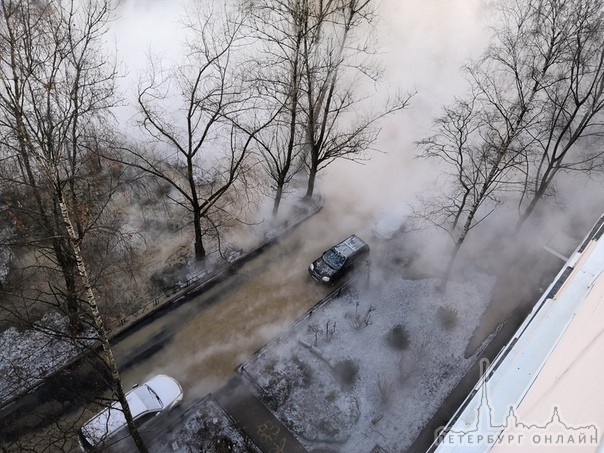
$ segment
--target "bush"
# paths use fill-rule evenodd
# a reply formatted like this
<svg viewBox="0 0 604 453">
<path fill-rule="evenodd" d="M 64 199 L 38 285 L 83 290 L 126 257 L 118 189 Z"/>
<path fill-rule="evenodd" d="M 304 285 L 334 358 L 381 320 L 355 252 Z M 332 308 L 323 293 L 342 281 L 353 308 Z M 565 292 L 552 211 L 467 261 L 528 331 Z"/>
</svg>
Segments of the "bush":
<svg viewBox="0 0 604 453">
<path fill-rule="evenodd" d="M 408 348 L 409 344 L 409 335 L 405 327 L 401 324 L 397 324 L 389 331 L 386 337 L 388 344 L 395 349 L 400 350 L 404 350 Z"/>
<path fill-rule="evenodd" d="M 351 385 L 354 383 L 359 371 L 359 367 L 357 363 L 350 359 L 346 359 L 338 362 L 334 365 L 333 369 L 337 378 L 341 384 L 346 385 Z"/>
<path fill-rule="evenodd" d="M 458 319 L 458 314 L 455 308 L 451 307 L 439 306 L 437 310 L 437 315 L 440 323 L 442 327 L 446 330 L 451 330 L 457 325 Z"/>
<path fill-rule="evenodd" d="M 213 445 L 209 445 L 208 447 L 213 448 L 216 453 L 230 453 L 235 450 L 234 449 L 235 446 L 231 440 L 226 437 L 221 437 L 223 438 L 217 439 Z"/>
</svg>

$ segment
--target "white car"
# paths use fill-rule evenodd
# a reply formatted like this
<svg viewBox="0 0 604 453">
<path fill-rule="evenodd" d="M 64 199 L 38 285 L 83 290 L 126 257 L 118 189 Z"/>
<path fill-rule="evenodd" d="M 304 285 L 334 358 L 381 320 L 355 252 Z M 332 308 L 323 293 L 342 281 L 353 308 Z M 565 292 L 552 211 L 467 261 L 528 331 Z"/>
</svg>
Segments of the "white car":
<svg viewBox="0 0 604 453">
<path fill-rule="evenodd" d="M 157 415 L 178 405 L 183 400 L 183 392 L 179 383 L 174 379 L 165 375 L 158 375 L 141 385 L 128 392 L 126 396 L 132 415 L 137 426 L 141 426 Z M 124 414 L 120 403 L 116 401 L 85 423 L 79 431 L 79 440 L 81 449 L 86 452 L 121 440 L 129 435 Z"/>
<path fill-rule="evenodd" d="M 405 225 L 407 223 L 413 212 L 410 206 L 406 204 L 403 204 L 396 207 L 380 217 L 373 227 L 373 231 L 376 236 L 385 239 L 392 239 Z"/>
</svg>

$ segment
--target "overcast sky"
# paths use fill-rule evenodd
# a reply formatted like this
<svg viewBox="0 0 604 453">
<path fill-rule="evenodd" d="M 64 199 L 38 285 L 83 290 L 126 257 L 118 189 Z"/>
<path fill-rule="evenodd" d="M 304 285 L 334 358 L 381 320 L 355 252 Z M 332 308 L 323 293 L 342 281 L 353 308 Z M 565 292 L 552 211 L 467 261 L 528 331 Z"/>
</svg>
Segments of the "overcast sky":
<svg viewBox="0 0 604 453">
<path fill-rule="evenodd" d="M 466 87 L 460 68 L 468 59 L 479 55 L 488 41 L 488 0 L 380 0 L 378 4 L 378 17 L 375 25 L 380 49 L 378 59 L 384 67 L 384 79 L 376 95 L 377 101 L 398 90 L 405 92 L 417 92 L 408 110 L 395 115 L 384 121 L 382 135 L 376 147 L 383 153 L 373 154 L 373 158 L 363 166 L 342 162 L 328 168 L 318 186 L 329 197 L 335 196 L 343 185 L 348 187 L 347 197 L 352 198 L 377 211 L 385 208 L 376 199 L 382 200 L 386 207 L 403 199 L 410 199 L 435 179 L 431 167 L 415 159 L 416 149 L 414 142 L 427 134 L 432 121 L 438 114 L 443 104 L 450 102 L 454 95 L 461 95 Z M 109 38 L 118 51 L 118 59 L 127 75 L 121 80 L 122 90 L 128 101 L 132 103 L 137 80 L 145 70 L 149 51 L 163 58 L 165 66 L 178 61 L 182 48 L 183 29 L 181 23 L 187 0 L 123 0 L 120 4 Z M 119 113 L 120 124 L 125 124 L 134 111 L 128 107 Z M 362 185 L 355 183 L 360 177 L 366 183 Z M 131 127 L 129 133 L 135 133 Z"/>
</svg>

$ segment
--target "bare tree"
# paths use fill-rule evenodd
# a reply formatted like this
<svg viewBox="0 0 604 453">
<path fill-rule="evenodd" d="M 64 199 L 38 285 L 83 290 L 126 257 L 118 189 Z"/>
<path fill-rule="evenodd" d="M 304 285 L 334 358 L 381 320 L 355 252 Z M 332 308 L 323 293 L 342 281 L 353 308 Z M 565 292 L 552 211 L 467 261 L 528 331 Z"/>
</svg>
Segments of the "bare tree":
<svg viewBox="0 0 604 453">
<path fill-rule="evenodd" d="M 212 214 L 225 208 L 219 204 L 225 200 L 225 195 L 239 184 L 245 191 L 247 158 L 255 137 L 266 125 L 254 112 L 250 98 L 239 78 L 235 76 L 234 54 L 241 35 L 241 20 L 229 15 L 218 17 L 216 11 L 207 12 L 200 9 L 189 17 L 188 30 L 192 33 L 184 63 L 165 72 L 153 67 L 147 80 L 141 81 L 138 91 L 138 104 L 141 115 L 140 124 L 156 144 L 156 151 L 129 149 L 127 163 L 167 183 L 172 190 L 168 197 L 190 214 L 195 237 L 195 258 L 201 261 L 206 255 L 204 240 L 205 231 L 212 222 Z"/>
<path fill-rule="evenodd" d="M 460 99 L 451 107 L 445 107 L 443 116 L 437 119 L 434 124 L 435 134 L 418 142 L 423 151 L 422 156 L 428 158 L 437 158 L 445 162 L 448 180 L 445 184 L 445 189 L 440 199 L 431 203 L 426 216 L 428 220 L 433 220 L 436 226 L 443 227 L 452 234 L 457 228 L 467 210 L 469 205 L 478 202 L 474 198 L 482 173 L 483 159 L 488 157 L 481 154 L 479 147 L 472 141 L 480 126 L 480 118 L 476 110 L 475 99 L 466 100 Z"/>
<path fill-rule="evenodd" d="M 440 159 L 443 163 L 447 172 L 447 180 L 444 185 L 445 196 L 435 202 L 427 214 L 430 219 L 449 232 L 454 242 L 454 247 L 444 270 L 440 288 L 445 288 L 459 252 L 470 231 L 493 212 L 500 201 L 501 190 L 509 181 L 510 172 L 522 162 L 521 152 L 509 143 L 501 143 L 499 130 L 492 128 L 498 124 L 498 117 L 491 112 L 478 110 L 475 98 L 469 101 L 458 100 L 452 107 L 445 108 L 445 114 L 435 122 L 435 134 L 419 142 L 425 157 Z"/>
<path fill-rule="evenodd" d="M 510 184 L 518 184 L 516 177 L 518 172 L 526 172 L 527 158 L 535 140 L 529 132 L 538 126 L 543 105 L 541 101 L 544 92 L 559 76 L 558 64 L 564 52 L 567 37 L 563 32 L 568 23 L 558 22 L 559 9 L 552 6 L 552 2 L 533 0 L 518 0 L 501 5 L 502 26 L 496 30 L 494 42 L 480 60 L 466 68 L 471 86 L 469 100 L 459 102 L 451 109 L 446 109 L 445 116 L 436 122 L 436 135 L 420 142 L 429 157 L 439 157 L 453 169 L 450 189 L 455 201 L 449 210 L 457 213 L 452 219 L 451 230 L 455 245 L 443 276 L 441 288 L 445 287 L 459 251 L 471 229 L 493 211 L 492 206 L 481 213 L 485 200 L 495 201 L 503 190 L 511 190 Z M 474 175 L 468 180 L 462 175 Z M 479 158 L 475 159 L 477 149 Z M 464 194 L 470 194 L 469 200 Z"/>
<path fill-rule="evenodd" d="M 259 57 L 255 54 L 249 63 L 254 70 L 250 78 L 257 90 L 269 115 L 274 115 L 275 119 L 270 126 L 257 137 L 262 163 L 275 191 L 273 206 L 273 216 L 277 215 L 284 192 L 293 178 L 301 169 L 303 163 L 301 159 L 303 130 L 300 123 L 300 105 L 302 74 L 302 48 L 305 30 L 304 23 L 306 16 L 301 2 L 264 0 L 251 2 L 245 9 L 250 18 L 249 23 L 250 34 L 259 40 Z"/>
<path fill-rule="evenodd" d="M 276 216 L 288 186 L 296 175 L 305 167 L 301 156 L 302 147 L 294 138 L 299 137 L 298 126 L 292 120 L 291 111 L 286 114 L 284 110 L 281 115 L 277 115 L 271 125 L 257 136 L 257 146 L 262 157 L 261 162 L 267 175 L 271 181 L 274 194 L 272 214 Z"/>
<path fill-rule="evenodd" d="M 103 357 L 111 373 L 113 386 L 126 418 L 130 432 L 141 452 L 147 451 L 132 418 L 106 332 L 82 249 L 83 240 L 88 227 L 99 214 L 86 205 L 81 178 L 94 176 L 84 170 L 87 154 L 102 137 L 100 132 L 107 119 L 107 111 L 113 102 L 115 72 L 99 51 L 112 9 L 110 0 L 99 1 L 53 0 L 34 2 L 23 0 L 0 0 L 1 13 L 0 36 L 0 97 L 0 137 L 3 150 L 9 154 L 16 170 L 12 183 L 20 189 L 15 193 L 22 196 L 14 201 L 17 207 L 29 197 L 33 198 L 35 216 L 31 216 L 34 225 L 40 229 L 36 234 L 41 244 L 49 243 L 66 282 L 66 296 L 72 325 L 89 319 L 103 348 Z"/>
<path fill-rule="evenodd" d="M 380 76 L 379 69 L 370 58 L 371 48 L 364 34 L 371 25 L 374 14 L 374 0 L 327 0 L 318 2 L 311 0 L 249 0 L 245 4 L 253 18 L 253 31 L 260 43 L 260 55 L 257 62 L 260 70 L 256 78 L 262 86 L 276 87 L 267 92 L 274 109 L 281 109 L 283 120 L 272 127 L 280 129 L 281 143 L 276 143 L 274 134 L 264 147 L 270 174 L 276 185 L 276 208 L 284 186 L 298 169 L 296 159 L 302 152 L 309 175 L 305 198 L 311 198 L 314 192 L 316 177 L 321 170 L 334 161 L 341 158 L 359 160 L 375 141 L 379 133 L 378 120 L 407 106 L 410 96 L 400 97 L 376 113 L 360 114 L 361 105 L 368 99 L 359 96 L 360 88 L 356 83 L 360 77 L 376 83 Z"/>
<path fill-rule="evenodd" d="M 0 60 L 0 143 L 6 156 L 1 174 L 3 185 L 9 195 L 6 205 L 23 245 L 31 244 L 44 258 L 43 265 L 58 269 L 64 281 L 64 287 L 52 283 L 51 290 L 66 306 L 74 333 L 79 330 L 79 301 L 81 290 L 77 283 L 76 262 L 68 243 L 58 204 L 58 194 L 32 157 L 32 150 L 41 151 L 61 168 L 62 193 L 75 207 L 77 215 L 74 220 L 79 235 L 83 239 L 89 229 L 95 225 L 115 187 L 107 186 L 106 197 L 99 201 L 102 189 L 96 183 L 103 179 L 92 150 L 97 145 L 88 139 L 94 134 L 99 139 L 100 114 L 113 102 L 114 70 L 104 73 L 106 62 L 98 60 L 93 47 L 98 40 L 110 9 L 109 2 L 96 3 L 84 14 L 69 2 L 33 3 L 4 0 L 1 4 L 0 44 L 2 48 Z"/>
<path fill-rule="evenodd" d="M 303 5 L 305 29 L 302 54 L 304 75 L 303 84 L 304 99 L 302 103 L 304 114 L 302 121 L 305 132 L 304 144 L 306 148 L 308 172 L 307 198 L 312 197 L 315 187 L 316 177 L 320 170 L 340 158 L 357 160 L 368 150 L 378 137 L 379 131 L 376 123 L 385 116 L 403 109 L 408 105 L 411 95 L 399 96 L 378 112 L 361 115 L 358 109 L 364 99 L 359 96 L 359 89 L 354 79 L 365 76 L 375 83 L 380 79 L 380 69 L 366 57 L 371 54 L 371 47 L 362 33 L 371 25 L 374 16 L 375 0 L 330 0 L 319 2 L 304 0 Z"/>
<path fill-rule="evenodd" d="M 520 205 L 520 216 L 517 226 L 518 230 L 533 212 L 539 201 L 549 194 L 558 172 L 589 172 L 601 166 L 603 157 L 599 140 L 603 133 L 602 112 L 604 105 L 604 36 L 603 3 L 598 0 L 579 0 L 551 1 L 541 4 L 541 13 L 565 42 L 556 61 L 557 77 L 543 87 L 539 120 L 530 128 L 526 130 L 532 145 L 527 157 L 525 176 Z"/>
<path fill-rule="evenodd" d="M 145 453 L 147 449 L 135 423 L 130 408 L 120 377 L 119 371 L 111 347 L 108 334 L 105 328 L 104 321 L 101 315 L 91 283 L 87 269 L 80 249 L 78 237 L 70 215 L 70 209 L 62 197 L 59 201 L 61 212 L 69 237 L 70 243 L 77 263 L 78 273 L 83 285 L 85 296 L 93 318 L 95 328 L 102 346 L 105 362 L 111 371 L 111 375 L 115 393 L 120 404 L 127 424 L 128 430 L 140 452 Z M 60 184 L 60 178 L 56 177 L 56 185 Z"/>
</svg>

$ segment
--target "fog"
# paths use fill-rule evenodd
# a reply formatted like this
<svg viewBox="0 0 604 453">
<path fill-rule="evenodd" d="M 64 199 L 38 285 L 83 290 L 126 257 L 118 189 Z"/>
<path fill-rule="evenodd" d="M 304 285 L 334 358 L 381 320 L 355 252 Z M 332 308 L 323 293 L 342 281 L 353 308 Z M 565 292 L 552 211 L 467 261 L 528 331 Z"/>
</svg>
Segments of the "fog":
<svg viewBox="0 0 604 453">
<path fill-rule="evenodd" d="M 358 164 L 343 160 L 330 165 L 321 175 L 317 186 L 329 204 L 342 205 L 342 214 L 354 223 L 358 215 L 375 217 L 403 200 L 414 200 L 418 194 L 428 194 L 436 189 L 441 170 L 432 162 L 417 159 L 417 147 L 414 142 L 429 134 L 432 121 L 439 115 L 443 105 L 466 93 L 467 87 L 461 67 L 471 59 L 478 57 L 488 44 L 493 23 L 492 0 L 381 0 L 374 30 L 379 49 L 374 61 L 383 68 L 383 79 L 379 85 L 368 83 L 360 91 L 374 94 L 373 98 L 385 100 L 396 92 L 416 92 L 408 108 L 381 121 L 382 133 L 368 159 Z M 155 65 L 167 68 L 177 64 L 183 51 L 184 32 L 182 24 L 191 1 L 143 0 L 121 0 L 107 42 L 117 50 L 120 72 L 124 75 L 119 82 L 125 106 L 116 112 L 121 129 L 130 136 L 140 136 L 132 121 L 136 112 L 134 105 L 137 81 L 147 73 L 150 56 Z M 583 198 L 580 205 L 590 205 L 590 201 Z"/>
<path fill-rule="evenodd" d="M 375 60 L 383 67 L 383 80 L 377 85 L 369 83 L 361 89 L 374 94 L 373 99 L 385 102 L 395 91 L 416 92 L 408 109 L 390 116 L 381 123 L 381 134 L 367 160 L 361 162 L 337 161 L 322 172 L 317 183 L 318 191 L 326 201 L 324 211 L 298 246 L 319 251 L 352 233 L 370 238 L 371 227 L 378 217 L 401 203 L 410 203 L 420 209 L 417 197 L 428 197 L 439 192 L 441 169 L 434 162 L 418 159 L 416 141 L 428 135 L 433 121 L 440 113 L 443 105 L 466 93 L 467 85 L 461 68 L 472 58 L 477 58 L 489 43 L 493 0 L 381 0 L 374 32 L 380 48 Z M 537 265 L 552 266 L 552 262 L 530 255 L 539 253 L 542 245 L 549 244 L 563 253 L 570 253 L 602 211 L 601 182 L 584 178 L 577 185 L 577 177 L 563 176 L 557 184 L 557 199 L 544 202 L 525 230 L 525 237 L 521 240 L 510 235 L 517 216 L 515 202 L 509 201 L 471 233 L 460 257 L 463 269 L 466 264 L 494 274 L 513 266 L 518 274 Z M 167 66 L 177 61 L 182 48 L 182 18 L 188 2 L 169 0 L 123 0 L 118 8 L 110 39 L 115 45 L 126 76 L 119 81 L 128 105 L 117 114 L 126 131 L 135 112 L 131 107 L 138 78 L 146 69 L 148 55 L 152 53 Z M 229 338 L 229 344 L 212 344 L 210 349 L 199 348 L 190 362 L 174 367 L 194 383 L 196 375 L 207 373 L 206 381 L 198 381 L 195 393 L 202 393 L 215 389 L 235 363 L 230 359 L 221 363 L 208 361 L 206 357 L 230 354 L 238 361 L 245 358 L 245 352 L 238 353 L 239 348 L 245 349 L 250 334 L 255 348 L 279 333 L 299 311 L 284 308 L 285 316 L 263 312 L 264 321 L 252 323 L 255 333 L 243 330 Z M 403 241 L 414 241 L 415 258 L 421 275 L 438 275 L 451 244 L 450 238 L 439 229 L 426 228 L 404 237 Z M 504 306 L 489 312 L 482 319 L 483 330 L 478 333 L 473 348 L 510 314 L 522 298 L 537 288 L 518 288 L 497 298 L 504 301 Z M 376 287 L 388 285 L 388 281 L 382 278 L 379 265 L 393 266 L 388 259 L 376 259 L 371 278 Z M 256 217 L 253 221 L 258 222 L 269 218 L 270 199 Z M 200 369 L 200 363 L 223 368 L 212 374 Z M 249 316 L 234 316 L 228 321 L 233 322 L 249 323 Z M 187 329 L 211 329 L 211 325 L 192 323 Z M 153 371 L 146 365 L 135 374 L 146 375 Z M 386 251 L 377 247 L 371 254 Z M 284 297 L 275 289 L 275 297 Z M 292 269 L 282 272 L 292 275 Z"/>
<path fill-rule="evenodd" d="M 326 223 L 315 227 L 308 237 L 308 244 L 319 250 L 354 232 L 368 236 L 372 225 L 379 216 L 404 202 L 414 204 L 419 210 L 418 197 L 429 198 L 440 191 L 439 180 L 442 171 L 434 162 L 418 159 L 416 141 L 428 135 L 433 121 L 440 113 L 443 105 L 466 93 L 467 84 L 461 69 L 470 59 L 477 58 L 489 43 L 493 17 L 491 0 L 381 0 L 372 32 L 379 47 L 374 61 L 383 69 L 383 78 L 378 85 L 366 80 L 358 89 L 369 94 L 374 103 L 384 102 L 396 92 L 415 93 L 408 108 L 381 121 L 381 134 L 367 160 L 355 162 L 339 159 L 320 174 L 317 186 L 329 215 L 322 216 Z M 182 23 L 187 10 L 193 3 L 187 0 L 123 0 L 119 5 L 108 38 L 109 45 L 116 48 L 123 77 L 119 81 L 126 105 L 116 113 L 123 132 L 135 138 L 140 135 L 133 123 L 137 80 L 146 73 L 151 55 L 154 65 L 169 68 L 178 62 L 183 51 L 184 32 Z M 560 178 L 557 202 L 542 203 L 542 207 L 526 230 L 535 229 L 539 242 L 530 240 L 517 243 L 510 238 L 491 247 L 492 240 L 509 235 L 516 215 L 515 206 L 512 202 L 501 208 L 470 235 L 462 257 L 496 272 L 496 264 L 501 263 L 505 266 L 514 261 L 517 250 L 525 251 L 525 243 L 546 243 L 561 233 L 573 236 L 577 242 L 602 210 L 601 196 L 587 196 L 584 187 L 598 187 L 598 182 L 582 181 L 580 196 L 575 195 L 576 180 Z M 423 271 L 438 273 L 451 244 L 450 238 L 433 227 L 405 240 L 414 242 L 421 251 L 416 258 Z M 270 196 L 268 198 L 252 222 L 260 222 L 270 218 Z M 169 249 L 183 238 L 178 236 L 172 240 L 163 237 L 161 243 Z M 297 195 L 288 193 L 290 199 Z"/>
<path fill-rule="evenodd" d="M 488 39 L 487 21 L 488 17 L 487 0 L 415 0 L 402 2 L 395 0 L 381 0 L 374 29 L 379 47 L 375 60 L 384 70 L 383 82 L 377 87 L 376 96 L 384 98 L 398 90 L 405 92 L 417 91 L 410 110 L 392 117 L 386 122 L 378 148 L 381 152 L 413 158 L 415 152 L 413 141 L 423 136 L 443 103 L 450 101 L 453 95 L 464 92 L 464 82 L 459 68 L 470 58 L 480 53 Z M 157 67 L 169 68 L 181 61 L 185 36 L 183 22 L 191 4 L 188 0 L 165 1 L 121 0 L 107 40 L 111 50 L 116 47 L 121 76 L 119 81 L 120 91 L 124 97 L 126 106 L 118 112 L 120 123 L 129 133 L 133 133 L 127 120 L 133 117 L 137 81 L 148 72 L 149 57 Z M 388 162 L 375 157 L 373 167 L 388 168 Z M 376 88 L 368 84 L 362 91 L 373 92 Z M 322 188 L 329 191 L 329 182 Z M 417 185 L 410 182 L 409 187 Z"/>
<path fill-rule="evenodd" d="M 370 95 L 369 104 L 385 104 L 396 92 L 415 93 L 408 108 L 381 121 L 381 134 L 367 160 L 352 162 L 341 159 L 327 167 L 319 176 L 317 190 L 325 199 L 326 207 L 334 212 L 337 224 L 325 225 L 331 232 L 332 242 L 353 232 L 368 231 L 375 219 L 402 202 L 415 201 L 418 195 L 428 196 L 437 186 L 440 169 L 431 162 L 417 159 L 417 148 L 414 142 L 429 134 L 433 119 L 439 115 L 442 105 L 450 102 L 457 95 L 463 95 L 467 87 L 460 68 L 471 58 L 476 58 L 483 50 L 489 41 L 489 0 L 416 0 L 410 1 L 382 0 L 379 5 L 373 31 L 377 52 L 373 60 L 383 71 L 383 77 L 379 84 L 360 79 L 359 93 Z M 130 138 L 148 139 L 134 124 L 137 81 L 147 73 L 150 60 L 157 67 L 169 68 L 180 61 L 184 43 L 183 20 L 192 3 L 188 1 L 143 0 L 123 0 L 119 6 L 107 40 L 117 48 L 120 66 L 124 75 L 120 80 L 120 90 L 125 100 L 125 106 L 116 112 L 122 131 Z M 447 238 L 432 239 L 423 260 L 434 256 L 439 262 L 443 247 L 448 245 Z M 258 223 L 270 217 L 271 200 L 268 196 L 257 217 L 249 220 Z M 289 199 L 298 196 L 290 192 Z"/>
<path fill-rule="evenodd" d="M 406 322 L 414 326 L 412 344 L 421 332 L 429 332 L 425 324 L 439 304 L 452 303 L 479 319 L 480 328 L 474 332 L 476 318 L 455 331 L 467 343 L 464 360 L 470 361 L 487 336 L 524 301 L 550 282 L 522 281 L 522 277 L 537 267 L 554 268 L 563 264 L 541 250 L 545 244 L 568 256 L 604 209 L 600 174 L 580 176 L 561 173 L 556 185 L 556 197 L 544 201 L 527 224 L 522 238 L 514 237 L 512 230 L 518 215 L 516 202 L 512 197 L 470 234 L 459 260 L 458 273 L 453 275 L 457 298 L 435 293 L 435 281 L 421 278 L 438 276 L 451 248 L 451 238 L 438 228 L 419 222 L 397 240 L 381 245 L 372 233 L 372 227 L 380 216 L 407 202 L 421 211 L 420 199 L 440 193 L 442 170 L 436 163 L 417 158 L 417 141 L 428 135 L 443 106 L 466 93 L 468 87 L 461 67 L 471 59 L 477 58 L 489 43 L 493 18 L 492 7 L 496 0 L 380 0 L 372 33 L 379 48 L 374 60 L 383 70 L 383 78 L 378 84 L 359 79 L 359 89 L 375 105 L 385 104 L 396 92 L 414 93 L 408 108 L 381 121 L 381 134 L 364 161 L 355 162 L 339 159 L 320 173 L 316 189 L 324 201 L 324 208 L 286 239 L 221 286 L 159 319 L 156 323 L 144 327 L 116 347 L 116 354 L 124 364 L 124 380 L 128 386 L 161 372 L 174 375 L 184 384 L 187 404 L 219 388 L 233 373 L 234 368 L 267 342 L 283 333 L 293 321 L 328 293 L 329 289 L 314 285 L 306 273 L 307 265 L 327 247 L 355 232 L 372 245 L 370 272 L 363 295 L 369 305 L 388 293 L 394 309 L 374 315 L 388 322 Z M 149 62 L 173 72 L 185 51 L 183 19 L 187 9 L 200 0 L 120 0 L 106 40 L 108 54 L 117 53 L 119 91 L 124 105 L 115 109 L 116 123 L 122 133 L 136 142 L 149 139 L 135 124 L 136 87 L 140 78 L 148 74 Z M 156 231 L 144 231 L 151 250 L 142 260 L 148 273 L 191 258 L 191 232 L 186 229 L 186 218 L 169 218 L 168 209 L 149 222 Z M 249 236 L 250 225 L 270 228 L 271 195 L 264 194 L 248 222 L 228 232 L 224 243 L 250 248 L 260 236 Z M 465 294 L 494 280 L 503 271 L 514 284 L 507 288 L 495 283 L 494 303 L 480 318 L 478 301 L 480 290 L 470 298 Z M 131 231 L 137 231 L 143 225 L 135 203 L 124 207 L 124 214 L 132 216 Z M 436 339 L 442 354 L 450 338 L 448 332 L 440 331 Z M 281 216 L 288 214 L 288 202 L 300 195 L 293 190 L 286 194 Z M 417 293 L 403 291 L 406 279 L 416 279 Z M 421 317 L 412 318 L 415 301 L 423 301 Z M 395 313 L 399 299 L 406 302 L 404 313 Z M 412 269 L 402 269 L 406 259 L 413 258 Z M 166 232 L 169 221 L 183 228 Z M 134 295 L 141 301 L 156 295 L 138 294 Z M 148 274 L 136 277 L 146 286 Z"/>
<path fill-rule="evenodd" d="M 477 58 L 489 43 L 493 17 L 492 10 L 493 0 L 382 0 L 379 4 L 374 31 L 379 50 L 374 59 L 383 69 L 383 80 L 377 85 L 368 82 L 359 89 L 373 94 L 372 99 L 384 102 L 397 91 L 415 93 L 408 109 L 390 116 L 381 123 L 381 134 L 368 159 L 361 162 L 337 161 L 321 172 L 317 186 L 333 216 L 326 216 L 330 223 L 316 235 L 325 245 L 353 232 L 367 232 L 378 217 L 403 202 L 417 203 L 418 196 L 428 197 L 439 192 L 439 176 L 442 171 L 434 162 L 418 159 L 416 141 L 428 135 L 433 121 L 440 113 L 442 106 L 465 94 L 468 87 L 461 69 L 471 58 Z M 128 134 L 134 136 L 138 133 L 131 120 L 135 114 L 134 97 L 137 81 L 147 69 L 149 55 L 154 55 L 153 63 L 167 68 L 179 61 L 184 37 L 182 22 L 190 1 L 146 0 L 123 0 L 117 9 L 108 42 L 117 47 L 119 64 L 125 76 L 120 79 L 120 89 L 126 100 L 125 107 L 117 113 L 121 127 Z M 561 233 L 573 236 L 577 242 L 602 210 L 602 200 L 599 181 L 584 178 L 577 185 L 577 178 L 561 176 L 557 185 L 557 199 L 544 202 L 525 230 L 534 229 L 540 242 L 549 242 Z M 498 261 L 504 256 L 499 249 L 504 246 L 507 255 L 513 260 L 513 239 L 495 249 L 488 247 L 491 240 L 509 233 L 517 215 L 514 202 L 508 202 L 472 233 L 464 250 L 465 256 L 476 261 L 475 251 L 484 259 Z M 449 238 L 441 232 L 430 230 L 421 239 L 422 254 L 419 259 L 438 267 L 451 244 Z M 256 222 L 269 218 L 267 199 L 266 209 L 259 209 Z M 574 191 L 580 185 L 580 195 Z"/>
</svg>

